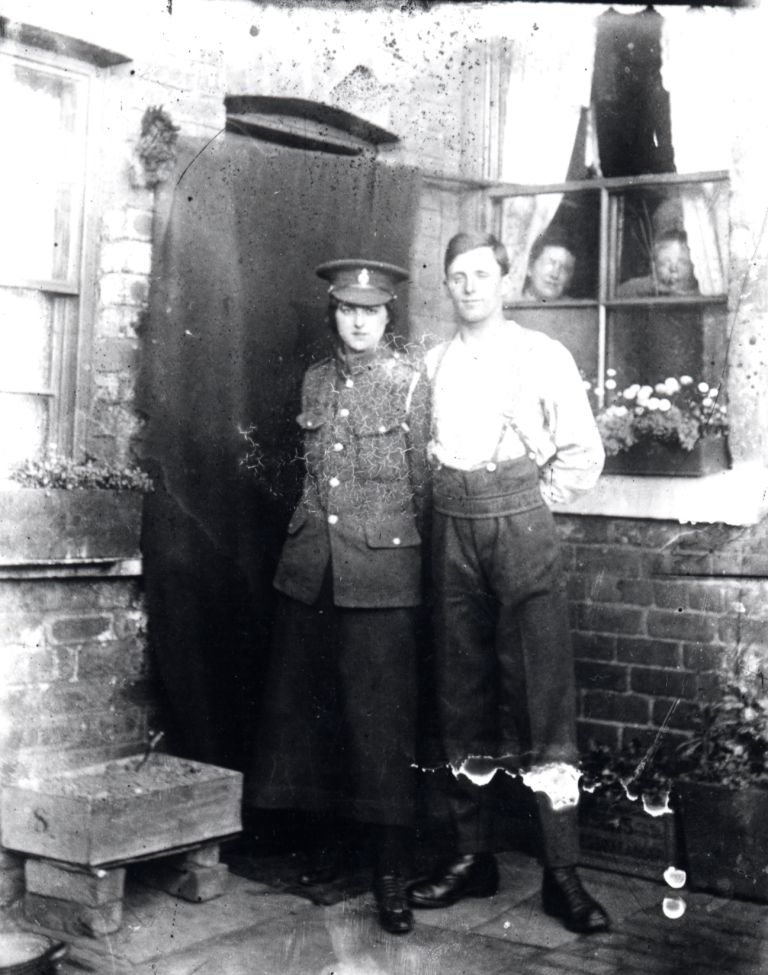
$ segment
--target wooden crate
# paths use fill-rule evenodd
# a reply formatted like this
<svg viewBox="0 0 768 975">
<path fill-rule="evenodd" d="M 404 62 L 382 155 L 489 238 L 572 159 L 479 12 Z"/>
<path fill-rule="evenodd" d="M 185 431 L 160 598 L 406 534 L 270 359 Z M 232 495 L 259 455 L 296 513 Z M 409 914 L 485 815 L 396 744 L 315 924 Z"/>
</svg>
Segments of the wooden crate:
<svg viewBox="0 0 768 975">
<path fill-rule="evenodd" d="M 645 812 L 641 802 L 624 799 L 611 801 L 601 795 L 583 795 L 579 808 L 580 846 L 580 863 L 586 866 L 660 881 L 666 868 L 677 864 L 677 846 L 674 817 L 670 814 L 655 818 Z"/>
<path fill-rule="evenodd" d="M 6 849 L 86 866 L 96 866 L 140 858 L 241 831 L 242 774 L 238 772 L 156 753 L 139 769 L 140 755 L 62 773 L 36 782 L 21 782 L 3 787 L 0 806 L 0 841 Z"/>
</svg>

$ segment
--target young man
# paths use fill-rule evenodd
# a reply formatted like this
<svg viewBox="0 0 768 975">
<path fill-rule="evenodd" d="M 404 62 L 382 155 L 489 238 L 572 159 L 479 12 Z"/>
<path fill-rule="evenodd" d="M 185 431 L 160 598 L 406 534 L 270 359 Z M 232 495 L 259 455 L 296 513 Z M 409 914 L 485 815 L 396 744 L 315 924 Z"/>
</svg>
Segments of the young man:
<svg viewBox="0 0 768 975">
<path fill-rule="evenodd" d="M 488 781 L 495 769 L 543 776 L 545 791 L 536 791 L 543 838 L 543 907 L 572 930 L 589 933 L 608 929 L 608 918 L 602 907 L 585 892 L 575 871 L 578 856 L 574 677 L 567 613 L 554 521 L 546 502 L 565 501 L 593 487 L 605 458 L 579 373 L 569 352 L 558 342 L 504 319 L 503 306 L 509 263 L 505 248 L 493 236 L 463 233 L 450 240 L 445 257 L 446 282 L 458 323 L 457 336 L 428 353 L 427 367 L 433 387 L 433 563 L 437 694 L 443 743 L 457 780 L 457 791 L 450 801 L 457 855 L 408 890 L 414 908 L 441 908 L 467 896 L 492 896 L 498 887 L 498 871 L 491 848 L 489 814 L 479 782 Z M 557 775 L 570 777 L 571 795 L 559 802 Z"/>
</svg>

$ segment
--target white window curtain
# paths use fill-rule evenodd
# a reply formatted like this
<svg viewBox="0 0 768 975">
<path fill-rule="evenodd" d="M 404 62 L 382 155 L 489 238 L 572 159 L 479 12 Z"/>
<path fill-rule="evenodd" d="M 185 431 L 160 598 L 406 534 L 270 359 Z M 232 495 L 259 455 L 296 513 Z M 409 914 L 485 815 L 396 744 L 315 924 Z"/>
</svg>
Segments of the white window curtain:
<svg viewBox="0 0 768 975">
<path fill-rule="evenodd" d="M 539 6 L 527 27 L 516 32 L 516 38 L 509 41 L 511 69 L 507 88 L 500 175 L 501 181 L 525 184 L 561 183 L 566 177 L 582 110 L 590 101 L 595 35 L 594 15 L 587 16 L 583 9 L 558 4 L 549 9 Z M 533 242 L 549 225 L 562 199 L 562 193 L 506 199 L 502 208 L 502 238 L 510 254 L 512 294 L 520 295 L 527 270 L 527 256 Z"/>
<path fill-rule="evenodd" d="M 670 94 L 671 124 L 676 168 L 679 173 L 731 169 L 732 120 L 738 117 L 732 106 L 739 89 L 725 68 L 725 61 L 740 50 L 737 38 L 733 37 L 734 11 L 708 8 L 664 11 L 662 74 L 664 86 Z M 723 189 L 715 184 L 703 184 L 686 189 L 681 198 L 683 221 L 700 290 L 705 295 L 722 294 L 726 289 L 728 225 L 728 206 L 722 195 Z"/>
</svg>

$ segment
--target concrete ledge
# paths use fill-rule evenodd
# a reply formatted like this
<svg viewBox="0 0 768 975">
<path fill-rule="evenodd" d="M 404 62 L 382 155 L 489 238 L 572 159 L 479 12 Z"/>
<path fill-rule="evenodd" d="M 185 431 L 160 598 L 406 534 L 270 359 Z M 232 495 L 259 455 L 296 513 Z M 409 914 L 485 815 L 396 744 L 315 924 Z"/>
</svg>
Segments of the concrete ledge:
<svg viewBox="0 0 768 975">
<path fill-rule="evenodd" d="M 676 521 L 684 524 L 697 523 L 719 523 L 737 526 L 755 525 L 768 514 L 768 470 L 760 465 L 744 464 L 732 469 L 701 477 L 670 477 L 603 475 L 595 489 L 586 496 L 567 505 L 553 506 L 554 513 L 655 520 Z"/>
</svg>

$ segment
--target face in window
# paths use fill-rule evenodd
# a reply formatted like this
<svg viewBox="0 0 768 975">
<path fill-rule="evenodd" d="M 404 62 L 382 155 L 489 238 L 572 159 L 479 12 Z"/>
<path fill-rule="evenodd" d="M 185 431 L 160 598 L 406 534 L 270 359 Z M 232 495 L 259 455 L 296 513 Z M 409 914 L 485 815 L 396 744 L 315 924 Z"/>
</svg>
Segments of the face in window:
<svg viewBox="0 0 768 975">
<path fill-rule="evenodd" d="M 654 269 L 658 292 L 663 293 L 671 293 L 682 294 L 694 292 L 697 288 L 689 249 L 686 243 L 679 240 L 671 239 L 658 242 L 654 249 Z"/>
<path fill-rule="evenodd" d="M 482 246 L 459 254 L 452 262 L 446 271 L 446 284 L 458 318 L 463 323 L 469 325 L 480 325 L 503 315 L 503 303 L 505 292 L 506 278 L 490 246 Z"/>
<path fill-rule="evenodd" d="M 530 264 L 524 293 L 524 297 L 540 301 L 556 300 L 567 295 L 575 271 L 575 257 L 566 247 L 555 245 L 546 245 Z"/>
<path fill-rule="evenodd" d="M 366 306 L 340 303 L 335 311 L 335 321 L 338 334 L 348 352 L 358 353 L 372 351 L 377 347 L 383 335 L 389 320 L 389 315 L 385 305 Z"/>
</svg>

